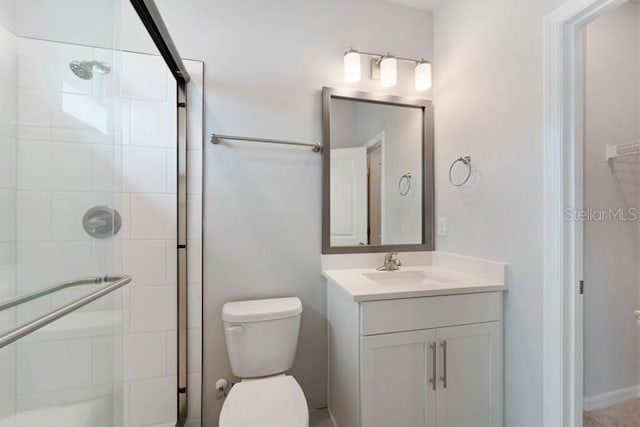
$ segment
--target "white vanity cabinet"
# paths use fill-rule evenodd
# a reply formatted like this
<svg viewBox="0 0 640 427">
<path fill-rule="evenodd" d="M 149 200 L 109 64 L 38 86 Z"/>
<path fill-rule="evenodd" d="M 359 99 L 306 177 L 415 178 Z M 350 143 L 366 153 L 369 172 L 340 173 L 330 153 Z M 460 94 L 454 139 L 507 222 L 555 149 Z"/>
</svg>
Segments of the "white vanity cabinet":
<svg viewBox="0 0 640 427">
<path fill-rule="evenodd" d="M 329 409 L 337 427 L 502 427 L 502 292 L 487 292 L 358 302 L 338 284 L 328 281 L 329 356 Z"/>
</svg>

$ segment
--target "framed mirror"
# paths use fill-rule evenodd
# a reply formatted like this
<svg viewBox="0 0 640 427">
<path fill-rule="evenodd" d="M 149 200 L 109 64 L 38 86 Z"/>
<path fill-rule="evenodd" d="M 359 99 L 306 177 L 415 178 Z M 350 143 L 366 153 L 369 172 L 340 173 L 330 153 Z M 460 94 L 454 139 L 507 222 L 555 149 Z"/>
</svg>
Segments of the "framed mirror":
<svg viewBox="0 0 640 427">
<path fill-rule="evenodd" d="M 323 254 L 401 251 L 422 251 L 434 249 L 434 169 L 432 103 L 428 100 L 409 98 L 344 89 L 323 88 Z"/>
</svg>

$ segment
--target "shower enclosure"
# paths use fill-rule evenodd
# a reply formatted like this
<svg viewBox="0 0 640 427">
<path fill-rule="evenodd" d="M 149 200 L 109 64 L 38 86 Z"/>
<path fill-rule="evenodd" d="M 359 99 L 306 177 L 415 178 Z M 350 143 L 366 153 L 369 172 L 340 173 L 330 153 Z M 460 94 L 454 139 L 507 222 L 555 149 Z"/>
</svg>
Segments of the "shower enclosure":
<svg viewBox="0 0 640 427">
<path fill-rule="evenodd" d="M 52 1 L 18 0 L 0 2 L 0 239 L 0 427 L 63 426 L 140 426 L 185 424 L 187 412 L 187 295 L 186 90 L 189 74 L 172 43 L 153 2 L 142 0 Z M 149 38 L 157 52 L 137 53 L 123 49 L 132 39 Z"/>
</svg>

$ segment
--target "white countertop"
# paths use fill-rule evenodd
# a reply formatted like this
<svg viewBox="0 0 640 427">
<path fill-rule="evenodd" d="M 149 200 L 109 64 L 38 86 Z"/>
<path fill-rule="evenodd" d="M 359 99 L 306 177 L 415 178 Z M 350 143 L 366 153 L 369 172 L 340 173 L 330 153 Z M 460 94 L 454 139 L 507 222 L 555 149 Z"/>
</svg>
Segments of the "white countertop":
<svg viewBox="0 0 640 427">
<path fill-rule="evenodd" d="M 431 257 L 426 265 L 411 265 L 392 272 L 380 272 L 373 268 L 349 268 L 329 269 L 323 270 L 323 276 L 342 288 L 358 302 L 421 297 L 501 291 L 506 291 L 505 272 L 506 264 L 440 253 L 438 257 Z M 411 272 L 421 272 L 427 276 L 425 283 L 415 284 L 403 284 L 402 275 Z M 387 284 L 382 284 L 375 280 L 366 276 L 372 274 L 382 279 L 396 278 L 397 283 Z M 439 263 L 438 258 L 447 258 L 445 262 Z M 430 276 L 435 277 L 439 280 L 428 280 Z M 476 263 L 471 269 L 466 266 Z M 436 263 L 446 265 L 432 265 Z M 486 263 L 486 266 L 478 266 Z M 478 274 L 468 274 L 472 272 Z"/>
</svg>

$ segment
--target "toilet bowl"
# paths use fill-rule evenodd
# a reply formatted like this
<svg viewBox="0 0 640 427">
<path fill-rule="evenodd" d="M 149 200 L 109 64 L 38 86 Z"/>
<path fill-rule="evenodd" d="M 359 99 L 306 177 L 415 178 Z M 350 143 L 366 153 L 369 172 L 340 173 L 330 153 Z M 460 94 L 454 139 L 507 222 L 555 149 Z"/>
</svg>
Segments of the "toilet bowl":
<svg viewBox="0 0 640 427">
<path fill-rule="evenodd" d="M 296 352 L 302 306 L 301 301 L 297 297 L 231 302 L 224 304 L 222 316 L 229 360 L 233 374 L 243 380 L 232 387 L 223 405 L 219 420 L 219 427 L 309 427 L 308 409 L 303 391 L 293 376 L 283 374 L 293 366 Z"/>
<path fill-rule="evenodd" d="M 301 388 L 292 376 L 278 376 L 254 380 L 243 381 L 233 386 L 223 406 L 219 421 L 219 427 L 309 427 L 309 418 L 307 404 Z"/>
</svg>

